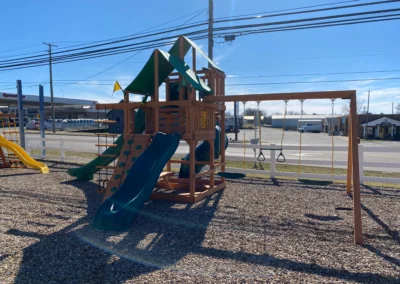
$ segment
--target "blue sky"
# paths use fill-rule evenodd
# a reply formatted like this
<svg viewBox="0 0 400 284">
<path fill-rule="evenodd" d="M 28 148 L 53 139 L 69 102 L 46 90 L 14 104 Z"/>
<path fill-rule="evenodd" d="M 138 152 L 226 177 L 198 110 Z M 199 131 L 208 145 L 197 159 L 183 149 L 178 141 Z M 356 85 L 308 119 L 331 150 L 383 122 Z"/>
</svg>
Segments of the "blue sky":
<svg viewBox="0 0 400 284">
<path fill-rule="evenodd" d="M 263 34 L 240 37 L 230 44 L 217 39 L 215 44 L 214 59 L 227 74 L 226 87 L 227 94 L 265 93 L 279 92 L 356 89 L 360 99 L 366 99 L 367 93 L 371 90 L 370 111 L 374 113 L 390 113 L 392 101 L 400 104 L 400 80 L 391 80 L 356 82 L 314 83 L 318 81 L 400 77 L 400 71 L 361 74 L 298 76 L 272 77 L 277 75 L 313 73 L 352 72 L 386 70 L 400 70 L 400 39 L 398 35 L 400 28 L 400 20 L 368 24 Z M 132 34 L 200 10 L 207 8 L 208 1 L 158 0 L 149 1 L 107 0 L 89 1 L 78 0 L 62 1 L 16 1 L 5 2 L 1 4 L 3 28 L 0 32 L 0 57 L 47 49 L 41 42 L 52 42 L 61 47 Z M 62 97 L 82 98 L 104 102 L 118 101 L 122 95 L 111 96 L 112 86 L 98 85 L 103 80 L 119 80 L 123 87 L 138 74 L 151 52 L 150 50 L 140 53 L 98 76 L 93 77 L 91 82 L 84 84 L 60 86 L 60 82 L 54 86 L 55 96 Z M 334 2 L 325 0 L 271 1 L 259 0 L 243 1 L 215 0 L 215 18 L 233 16 L 250 13 L 264 12 Z M 131 54 L 123 54 L 115 56 L 71 63 L 54 65 L 54 80 L 84 79 L 109 67 L 117 62 L 127 58 Z M 0 72 L 0 92 L 14 92 L 15 80 L 20 78 L 25 86 L 23 89 L 24 94 L 37 94 L 38 86 L 28 87 L 32 81 L 48 81 L 48 66 L 28 69 Z M 260 20 L 260 22 L 390 8 L 400 8 L 400 4 L 391 4 L 340 11 Z M 306 113 L 330 113 L 330 101 L 306 101 L 304 105 Z M 283 102 L 263 102 L 261 107 L 269 113 L 283 112 Z M 259 86 L 243 85 L 229 86 L 229 84 L 264 83 L 285 83 Z M 299 111 L 299 102 L 289 102 L 289 110 Z M 191 22 L 206 20 L 208 15 L 204 12 Z M 187 17 L 167 25 L 172 26 L 182 24 L 191 17 Z M 257 76 L 264 75 L 273 76 L 265 78 L 239 78 L 253 75 Z M 335 111 L 339 113 L 343 101 L 337 101 Z M 207 51 L 206 41 L 202 40 L 197 43 Z M 311 82 L 306 84 L 286 84 L 286 82 Z M 45 84 L 45 95 L 49 95 L 48 84 Z M 228 109 L 232 110 L 232 104 L 227 104 Z M 245 106 L 256 106 L 250 102 Z"/>
</svg>

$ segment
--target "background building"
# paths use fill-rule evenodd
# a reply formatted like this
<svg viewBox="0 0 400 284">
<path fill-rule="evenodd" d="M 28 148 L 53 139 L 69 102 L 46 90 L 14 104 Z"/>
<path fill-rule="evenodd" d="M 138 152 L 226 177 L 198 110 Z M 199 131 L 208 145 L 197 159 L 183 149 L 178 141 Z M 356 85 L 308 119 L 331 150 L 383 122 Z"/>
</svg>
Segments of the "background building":
<svg viewBox="0 0 400 284">
<path fill-rule="evenodd" d="M 300 120 L 312 122 L 322 122 L 328 116 L 326 115 L 286 115 L 285 129 L 288 130 L 297 130 L 300 125 Z M 284 122 L 284 115 L 272 115 L 271 120 L 271 124 L 272 128 L 283 128 Z"/>
</svg>

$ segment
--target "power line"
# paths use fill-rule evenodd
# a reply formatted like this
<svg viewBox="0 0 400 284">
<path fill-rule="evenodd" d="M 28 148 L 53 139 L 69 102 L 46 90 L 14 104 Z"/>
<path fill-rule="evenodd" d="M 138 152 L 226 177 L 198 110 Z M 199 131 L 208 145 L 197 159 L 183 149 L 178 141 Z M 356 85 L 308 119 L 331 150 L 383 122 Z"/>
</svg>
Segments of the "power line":
<svg viewBox="0 0 400 284">
<path fill-rule="evenodd" d="M 310 29 L 319 28 L 339 26 L 345 26 L 359 24 L 378 22 L 390 21 L 395 20 L 399 20 L 400 17 L 393 17 L 394 16 L 399 16 L 400 14 L 394 14 L 396 15 L 369 17 L 363 18 L 359 21 L 356 21 L 356 19 L 350 20 L 346 20 L 327 22 L 316 24 L 311 24 L 294 26 L 279 28 L 260 29 L 254 30 L 250 30 L 243 32 L 239 32 L 236 34 L 234 34 L 236 37 L 248 35 L 275 32 L 290 31 Z M 379 18 L 384 17 L 384 19 L 364 20 L 363 19 Z M 223 37 L 227 34 L 225 33 L 221 33 L 216 36 Z M 391 17 L 393 18 L 387 18 Z"/>
<path fill-rule="evenodd" d="M 90 76 L 85 78 L 84 80 L 86 80 L 96 76 L 102 74 L 107 71 L 113 68 L 123 62 L 132 58 L 144 50 L 140 50 L 138 51 L 132 55 L 116 63 L 105 69 Z M 202 9 L 201 11 L 192 17 L 188 20 L 184 22 L 181 26 L 182 26 L 188 23 L 192 20 L 197 17 L 207 9 Z M 70 85 L 75 83 L 68 83 L 70 84 L 64 84 L 66 85 Z"/>
<path fill-rule="evenodd" d="M 376 22 L 386 20 L 396 20 L 399 18 L 392 18 L 398 14 L 350 19 L 336 21 L 313 23 L 308 23 L 304 25 L 296 25 L 265 29 L 248 29 L 256 26 L 275 25 L 280 25 L 295 22 L 313 21 L 330 18 L 334 18 L 350 16 L 352 17 L 360 15 L 391 12 L 396 11 L 400 9 L 391 9 L 387 10 L 383 10 L 358 13 L 346 14 L 314 18 L 286 21 L 264 23 L 255 25 L 245 25 L 233 27 L 221 27 L 217 29 L 223 30 L 227 33 L 233 31 L 227 30 L 233 28 L 238 30 L 234 32 L 239 36 L 261 33 L 306 29 L 322 27 L 345 25 L 360 23 Z M 174 37 L 153 39 L 148 41 L 99 49 L 75 53 L 56 56 L 54 58 L 54 63 L 70 62 L 119 54 L 167 45 L 171 43 L 171 42 L 162 41 L 176 38 Z M 44 65 L 47 61 L 47 59 L 33 59 L 35 60 L 20 61 L 18 62 L 14 61 L 10 64 L 5 61 L 0 62 L 1 66 L 0 67 L 1 70 L 11 70 Z M 198 35 L 194 39 L 203 39 L 206 30 L 199 30 L 186 33 L 186 35 Z M 215 36 L 223 36 L 225 33 L 216 33 Z M 385 17 L 387 18 L 378 20 L 375 18 L 381 18 Z M 244 29 L 244 31 L 240 31 L 240 29 Z"/>
<path fill-rule="evenodd" d="M 302 76 L 320 76 L 339 75 L 358 74 L 379 73 L 383 73 L 400 72 L 400 69 L 397 69 L 393 70 L 383 70 L 367 71 L 363 71 L 343 72 L 337 72 L 317 73 L 307 73 L 287 74 L 268 75 L 248 76 L 242 76 L 228 77 L 225 79 L 233 78 L 231 79 L 238 78 L 256 78 L 277 77 L 281 77 Z"/>
<path fill-rule="evenodd" d="M 292 11 L 310 8 L 320 7 L 324 6 L 328 6 L 332 5 L 341 4 L 353 2 L 358 2 L 361 0 L 349 0 L 351 1 L 346 1 L 336 2 L 324 4 L 315 5 L 298 7 L 294 8 L 282 9 L 278 10 L 261 12 L 257 13 L 244 14 L 232 16 L 216 18 L 218 19 L 215 20 L 232 19 L 242 17 L 255 15 L 257 16 L 265 14 L 276 13 L 281 12 Z"/>
<path fill-rule="evenodd" d="M 391 78 L 375 78 L 357 79 L 353 79 L 335 80 L 331 80 L 311 81 L 301 81 L 281 82 L 274 82 L 254 83 L 242 83 L 224 84 L 227 86 L 248 86 L 267 85 L 271 85 L 292 84 L 311 84 L 326 83 L 330 83 L 351 82 L 360 82 L 375 81 L 396 80 L 400 80 L 400 77 L 393 77 Z"/>
<path fill-rule="evenodd" d="M 179 25 L 171 27 L 159 29 L 156 30 L 156 28 L 167 25 L 168 24 L 188 17 L 192 15 L 196 14 L 196 16 L 207 10 L 207 8 L 202 8 L 204 9 L 198 10 L 196 11 L 183 16 L 163 23 L 146 29 L 133 34 L 128 35 L 119 37 L 102 40 L 95 41 L 91 41 L 88 43 L 92 44 L 97 43 L 110 41 L 127 38 L 138 35 L 143 34 L 146 32 L 151 31 L 161 31 L 178 27 L 182 27 Z M 64 49 L 74 47 L 82 46 L 87 45 L 87 44 L 78 44 L 80 45 L 76 45 L 65 47 L 64 48 Z M 207 22 L 205 21 L 201 22 L 198 22 L 204 24 Z"/>
<path fill-rule="evenodd" d="M 162 31 L 166 30 L 166 32 L 168 32 L 179 26 L 168 27 L 170 28 L 156 29 L 156 28 L 187 17 L 200 12 L 207 10 L 205 7 L 204 9 L 198 10 L 196 11 L 181 17 L 175 19 L 149 28 L 136 33 L 130 35 L 113 38 L 103 40 L 93 41 L 86 41 L 89 43 L 83 44 L 73 45 L 65 47 L 58 48 L 59 52 L 60 51 L 74 47 L 85 46 L 96 43 L 102 43 L 115 40 L 132 37 L 132 36 L 136 35 L 145 34 L 145 32 L 150 31 Z M 18 55 L 33 54 L 37 54 L 39 53 L 38 57 L 46 55 L 46 53 L 40 52 L 29 52 L 31 53 L 26 53 L 20 54 Z M 16 55 L 9 55 L 11 56 L 6 56 L 0 57 L 1 58 L 10 58 L 18 56 Z M 201 24 L 206 25 L 208 21 L 204 21 L 201 23 L 195 23 L 197 24 Z"/>
<path fill-rule="evenodd" d="M 207 24 L 207 21 L 195 24 L 185 27 L 175 27 L 172 29 L 161 31 L 156 33 L 141 35 L 143 36 L 132 37 L 126 36 L 128 37 L 121 37 L 118 39 L 113 41 L 107 40 L 98 42 L 104 42 L 97 44 L 93 45 L 89 45 L 83 46 L 85 47 L 64 50 L 62 51 L 54 52 L 54 54 L 58 54 L 85 49 L 88 49 L 102 46 L 107 45 L 119 43 L 143 38 L 148 37 L 179 30 L 192 28 Z M 391 0 L 389 1 L 383 1 L 366 3 L 362 4 L 357 5 L 374 5 L 391 2 L 396 2 L 400 1 L 400 0 Z M 347 6 L 341 6 L 337 7 L 325 8 L 326 9 L 341 9 L 349 7 Z M 234 27 L 228 27 L 216 28 L 215 30 L 238 28 L 238 26 Z M 260 25 L 282 24 L 284 23 L 265 23 Z M 11 60 L 9 61 L 28 59 L 25 57 Z M 307 11 L 301 11 L 305 13 L 316 12 L 313 10 L 309 10 Z M 246 25 L 243 27 L 254 27 L 259 25 Z M 282 14 L 267 15 L 270 17 L 277 16 Z M 33 57 L 42 57 L 45 55 L 45 54 L 35 56 Z M 314 20 L 313 18 L 308 20 Z M 322 11 L 323 9 L 317 10 Z M 355 5 L 350 5 L 353 6 Z M 201 10 L 202 11 L 205 9 Z"/>
<path fill-rule="evenodd" d="M 319 9 L 309 10 L 294 12 L 285 13 L 273 14 L 259 15 L 252 17 L 246 17 L 235 19 L 216 20 L 214 23 L 230 22 L 237 21 L 250 20 L 266 18 L 282 16 L 295 15 L 307 13 L 311 13 L 329 11 L 341 9 L 356 8 L 356 7 L 369 6 L 384 4 L 387 4 L 395 2 L 399 2 L 400 0 L 387 0 L 383 1 L 371 2 L 366 3 L 341 6 L 332 7 Z"/>
<path fill-rule="evenodd" d="M 268 22 L 256 24 L 251 24 L 232 26 L 215 28 L 215 31 L 232 30 L 238 29 L 253 28 L 268 26 L 289 24 L 298 23 L 318 21 L 332 19 L 351 17 L 367 15 L 376 14 L 396 12 L 400 11 L 400 8 L 395 8 L 397 9 L 393 9 L 377 10 L 364 12 L 352 13 L 334 15 L 328 16 L 316 17 L 301 19 L 288 20 L 284 21 L 272 22 Z"/>
<path fill-rule="evenodd" d="M 332 80 L 307 81 L 296 81 L 276 82 L 272 82 L 250 83 L 238 83 L 224 84 L 227 86 L 248 86 L 267 85 L 271 85 L 292 84 L 308 84 L 329 83 L 351 82 L 360 82 L 377 81 L 396 80 L 400 80 L 400 77 L 392 77 L 388 78 L 374 78 L 354 79 Z M 84 81 L 76 83 L 78 84 L 91 85 L 95 86 L 99 85 L 99 86 L 103 85 L 106 86 L 113 85 L 115 81 L 113 82 L 112 83 L 110 79 L 110 83 L 96 83 Z M 99 81 L 101 80 L 96 80 Z"/>
<path fill-rule="evenodd" d="M 233 75 L 232 77 L 226 77 L 227 80 L 232 79 L 239 79 L 260 78 L 264 78 L 283 77 L 306 76 L 326 76 L 337 75 L 360 74 L 383 73 L 385 73 L 400 72 L 400 69 L 396 69 L 392 70 L 377 70 L 363 71 L 341 72 L 337 72 L 315 73 L 301 73 L 287 74 L 265 75 L 243 76 L 237 76 Z M 69 82 L 74 81 L 72 82 L 79 81 L 83 82 L 88 81 L 92 81 L 90 80 L 84 79 L 80 80 L 76 79 L 59 79 L 53 81 L 58 82 Z M 95 81 L 104 82 L 115 82 L 115 78 L 113 79 L 98 79 Z M 131 81 L 133 80 L 119 80 L 117 81 L 126 82 Z M 2 82 L 5 83 L 13 83 L 11 82 Z M 29 82 L 27 83 L 31 83 L 33 82 Z"/>
</svg>

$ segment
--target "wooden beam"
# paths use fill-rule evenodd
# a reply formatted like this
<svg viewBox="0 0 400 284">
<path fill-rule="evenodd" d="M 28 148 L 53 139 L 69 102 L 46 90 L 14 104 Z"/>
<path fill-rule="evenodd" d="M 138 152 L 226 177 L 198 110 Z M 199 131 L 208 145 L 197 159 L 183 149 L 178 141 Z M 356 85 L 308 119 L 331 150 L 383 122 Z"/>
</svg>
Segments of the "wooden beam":
<svg viewBox="0 0 400 284">
<path fill-rule="evenodd" d="M 332 91 L 310 92 L 305 92 L 283 93 L 259 94 L 234 95 L 228 96 L 206 96 L 204 99 L 205 102 L 224 102 L 247 101 L 260 101 L 283 100 L 288 100 L 311 99 L 331 99 L 335 98 L 350 99 L 352 95 L 355 95 L 356 91 L 352 90 L 347 91 Z"/>
<path fill-rule="evenodd" d="M 154 102 L 157 103 L 159 102 L 159 59 L 158 61 L 159 57 L 158 55 L 159 53 L 157 49 L 154 52 Z M 155 107 L 154 114 L 154 118 L 155 127 L 154 129 L 156 134 L 159 130 L 159 123 L 160 125 L 159 118 L 159 114 L 158 107 Z"/>
<path fill-rule="evenodd" d="M 220 139 L 221 143 L 220 142 L 221 156 L 221 160 L 220 158 L 221 164 L 221 171 L 224 172 L 225 170 L 225 163 L 226 165 L 225 156 L 225 145 L 226 141 L 225 126 L 225 112 L 223 109 L 220 113 L 221 117 L 221 126 L 220 124 L 221 130 L 221 135 Z M 224 177 L 223 180 L 225 180 Z"/>
<path fill-rule="evenodd" d="M 354 240 L 355 244 L 362 244 L 363 242 L 362 228 L 361 207 L 360 184 L 359 166 L 358 147 L 358 143 L 357 139 L 358 135 L 358 122 L 357 115 L 356 94 L 351 96 L 350 109 L 351 117 L 352 137 L 351 141 L 352 145 L 352 152 L 353 174 L 353 204 L 354 226 Z"/>
<path fill-rule="evenodd" d="M 211 172 L 210 179 L 210 186 L 215 186 L 215 170 L 214 153 L 215 149 L 214 144 L 214 140 L 209 140 L 208 142 L 210 146 L 209 152 L 210 158 L 209 164 Z"/>
<path fill-rule="evenodd" d="M 352 164 L 352 133 L 351 128 L 352 130 L 351 123 L 351 115 L 349 112 L 348 123 L 348 154 L 347 173 L 346 192 L 349 196 L 351 194 L 351 190 L 352 182 L 351 183 L 352 175 L 352 169 L 353 171 Z"/>
<path fill-rule="evenodd" d="M 144 107 L 154 108 L 158 108 L 164 106 L 168 106 L 172 105 L 176 106 L 185 107 L 192 105 L 190 101 L 176 101 L 172 102 L 168 101 L 161 102 L 157 102 L 151 101 L 153 102 L 147 102 Z M 96 109 L 102 110 L 107 109 L 105 110 L 117 109 L 121 109 L 121 110 L 125 109 L 125 108 L 124 104 L 96 104 Z M 137 109 L 143 107 L 143 105 L 139 102 L 131 102 L 127 104 L 128 109 Z"/>
<path fill-rule="evenodd" d="M 178 160 L 171 160 L 168 162 L 172 163 L 181 164 L 190 164 L 190 161 Z M 209 162 L 201 161 L 196 161 L 195 165 L 196 164 L 205 165 L 209 165 Z"/>
<path fill-rule="evenodd" d="M 201 193 L 196 196 L 194 202 L 197 202 L 203 199 L 208 196 L 212 195 L 213 194 L 217 191 L 224 189 L 226 186 L 225 182 L 221 183 L 220 184 L 213 187 L 208 186 L 206 185 L 205 187 L 207 190 Z"/>
<path fill-rule="evenodd" d="M 192 140 L 189 141 L 190 160 L 189 171 L 190 171 L 189 176 L 190 181 L 189 184 L 190 196 L 193 200 L 194 202 L 195 192 L 195 184 L 196 180 L 195 175 L 195 142 Z"/>
<path fill-rule="evenodd" d="M 198 70 L 194 70 L 194 68 L 192 68 L 196 75 L 197 74 L 207 74 L 209 73 L 209 69 Z M 178 72 L 174 72 L 170 74 L 169 77 L 175 76 L 179 76 L 180 73 Z"/>
<path fill-rule="evenodd" d="M 184 96 L 185 90 L 187 88 L 184 88 L 182 83 L 183 79 L 183 77 L 179 72 L 179 100 L 182 101 L 184 100 Z M 183 53 L 184 45 L 184 41 L 182 36 L 179 36 L 179 57 L 183 62 L 184 60 L 184 51 Z"/>
<path fill-rule="evenodd" d="M 199 178 L 203 177 L 208 176 L 211 174 L 214 174 L 215 173 L 215 169 L 210 169 L 210 170 L 199 173 L 195 175 L 196 180 L 198 178 Z"/>
</svg>

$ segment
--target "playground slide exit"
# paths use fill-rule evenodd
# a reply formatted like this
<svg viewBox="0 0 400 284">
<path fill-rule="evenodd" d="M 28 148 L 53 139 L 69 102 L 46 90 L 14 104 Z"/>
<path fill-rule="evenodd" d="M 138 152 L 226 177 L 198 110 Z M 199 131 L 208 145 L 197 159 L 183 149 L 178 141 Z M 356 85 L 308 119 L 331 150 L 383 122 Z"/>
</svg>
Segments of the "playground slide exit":
<svg viewBox="0 0 400 284">
<path fill-rule="evenodd" d="M 119 155 L 124 143 L 124 138 L 122 134 L 114 143 L 117 146 L 106 149 L 102 154 L 106 156 L 99 156 L 87 164 L 81 167 L 77 168 L 70 168 L 68 171 L 68 175 L 77 177 L 77 180 L 89 180 L 93 179 L 93 174 L 97 172 L 100 169 L 96 166 L 107 166 L 116 159 Z M 139 109 L 135 114 L 135 134 L 139 134 L 143 132 L 145 127 L 145 114 L 143 110 Z"/>
<path fill-rule="evenodd" d="M 39 162 L 34 159 L 21 147 L 19 145 L 7 140 L 7 139 L 0 135 L 0 147 L 3 147 L 12 152 L 23 162 L 23 164 L 31 168 L 38 169 L 43 173 L 48 173 L 49 171 L 47 165 Z"/>
<path fill-rule="evenodd" d="M 175 152 L 179 145 L 180 139 L 180 134 L 173 134 L 169 135 L 161 133 L 157 133 L 149 146 L 137 159 L 129 171 L 124 181 L 118 190 L 101 204 L 94 218 L 93 227 L 98 229 L 110 231 L 122 231 L 128 229 L 131 225 L 134 218 L 145 202 L 149 200 L 151 194 L 166 164 Z"/>
</svg>

